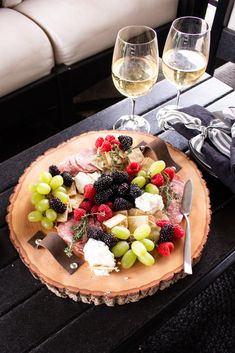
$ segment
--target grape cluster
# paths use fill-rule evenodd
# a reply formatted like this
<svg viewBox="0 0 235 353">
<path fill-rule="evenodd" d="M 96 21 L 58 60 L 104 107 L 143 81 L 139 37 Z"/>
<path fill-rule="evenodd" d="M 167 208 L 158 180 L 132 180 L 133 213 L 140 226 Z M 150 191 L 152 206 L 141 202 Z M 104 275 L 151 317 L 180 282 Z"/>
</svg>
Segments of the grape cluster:
<svg viewBox="0 0 235 353">
<path fill-rule="evenodd" d="M 37 183 L 29 185 L 29 190 L 32 194 L 31 199 L 32 204 L 35 206 L 35 210 L 28 214 L 28 220 L 31 222 L 41 222 L 41 225 L 46 229 L 52 229 L 57 218 L 59 213 L 65 212 L 69 198 L 65 187 L 65 183 L 63 177 L 59 174 L 56 166 L 51 166 L 49 169 L 52 173 L 45 171 L 41 172 L 38 179 Z M 66 183 L 68 186 L 68 179 L 70 176 L 66 175 Z"/>
<path fill-rule="evenodd" d="M 149 253 L 154 249 L 155 245 L 153 241 L 147 238 L 150 234 L 151 230 L 150 226 L 148 224 L 144 224 L 137 227 L 132 236 L 128 228 L 121 226 L 116 226 L 111 229 L 111 233 L 119 240 L 115 246 L 111 250 L 116 258 L 121 258 L 121 266 L 125 269 L 132 267 L 137 260 L 147 266 L 152 266 L 155 262 L 154 257 Z"/>
</svg>

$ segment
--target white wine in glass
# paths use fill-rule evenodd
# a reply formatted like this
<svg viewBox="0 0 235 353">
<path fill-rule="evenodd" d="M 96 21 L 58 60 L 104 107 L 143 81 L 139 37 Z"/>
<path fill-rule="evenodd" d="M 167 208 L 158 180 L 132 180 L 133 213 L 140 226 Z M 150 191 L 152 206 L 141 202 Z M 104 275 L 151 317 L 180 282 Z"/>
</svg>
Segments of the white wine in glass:
<svg viewBox="0 0 235 353">
<path fill-rule="evenodd" d="M 208 61 L 210 44 L 210 32 L 209 27 L 205 20 L 200 18 L 187 16 L 188 17 L 182 17 L 174 20 L 169 31 L 164 48 L 162 58 L 162 68 L 164 75 L 170 82 L 176 86 L 177 90 L 177 95 L 176 106 L 166 106 L 158 112 L 157 117 L 162 116 L 167 111 L 179 108 L 179 102 L 181 89 L 192 85 L 197 82 L 204 73 L 206 69 Z"/>
<path fill-rule="evenodd" d="M 135 115 L 135 99 L 139 97 L 147 94 L 156 82 L 158 75 L 159 61 L 157 40 L 155 31 L 149 27 L 143 26 L 127 26 L 119 31 L 117 37 L 114 49 L 112 65 L 112 76 L 113 82 L 118 91 L 125 96 L 131 98 L 132 102 L 132 114 L 122 116 L 114 125 L 114 129 L 125 130 L 143 131 L 148 132 L 150 131 L 149 123 L 142 117 Z"/>
</svg>

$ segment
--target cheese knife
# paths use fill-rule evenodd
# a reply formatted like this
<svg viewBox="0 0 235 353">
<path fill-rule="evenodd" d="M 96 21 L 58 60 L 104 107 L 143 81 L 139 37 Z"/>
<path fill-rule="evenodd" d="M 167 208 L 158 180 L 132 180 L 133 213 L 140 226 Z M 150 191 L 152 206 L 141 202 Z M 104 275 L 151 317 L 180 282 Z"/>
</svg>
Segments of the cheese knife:
<svg viewBox="0 0 235 353">
<path fill-rule="evenodd" d="M 184 272 L 188 274 L 192 274 L 191 250 L 191 237 L 189 216 L 191 208 L 192 203 L 193 187 L 191 179 L 188 179 L 184 187 L 184 189 L 181 204 L 181 212 L 186 221 L 185 235 L 184 252 Z"/>
</svg>

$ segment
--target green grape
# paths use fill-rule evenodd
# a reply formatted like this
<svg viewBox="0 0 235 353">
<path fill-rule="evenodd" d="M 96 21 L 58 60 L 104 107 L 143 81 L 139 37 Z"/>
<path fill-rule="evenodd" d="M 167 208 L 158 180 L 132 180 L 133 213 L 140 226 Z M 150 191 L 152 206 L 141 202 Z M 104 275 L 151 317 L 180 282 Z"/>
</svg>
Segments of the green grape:
<svg viewBox="0 0 235 353">
<path fill-rule="evenodd" d="M 144 255 L 148 252 L 147 251 L 144 245 L 139 241 L 135 241 L 131 244 L 131 248 L 134 253 L 139 257 Z"/>
<path fill-rule="evenodd" d="M 52 178 L 52 175 L 48 172 L 44 171 L 40 173 L 39 178 L 39 182 L 43 182 L 49 184 L 50 184 L 50 182 Z"/>
<path fill-rule="evenodd" d="M 141 240 L 147 237 L 148 237 L 151 232 L 151 228 L 148 224 L 145 224 L 138 226 L 135 230 L 133 234 L 134 238 L 138 240 Z"/>
<path fill-rule="evenodd" d="M 28 220 L 31 222 L 36 222 L 41 221 L 43 217 L 41 213 L 42 212 L 37 211 L 33 211 L 29 213 L 28 216 Z"/>
<path fill-rule="evenodd" d="M 67 189 L 65 187 L 61 186 L 59 187 L 54 190 L 53 190 L 52 194 L 54 195 L 55 192 L 60 191 L 58 192 L 62 192 L 66 194 L 67 194 Z"/>
<path fill-rule="evenodd" d="M 51 189 L 51 187 L 46 183 L 42 183 L 44 182 L 40 183 L 37 186 L 37 192 L 40 194 L 45 195 L 50 193 Z"/>
<path fill-rule="evenodd" d="M 112 234 L 118 238 L 118 239 L 122 239 L 124 240 L 128 239 L 130 235 L 130 230 L 123 226 L 116 226 L 111 229 L 111 234 Z"/>
<path fill-rule="evenodd" d="M 53 177 L 52 178 L 50 182 L 50 185 L 52 189 L 53 190 L 54 190 L 58 188 L 63 185 L 63 177 L 61 175 L 57 175 Z"/>
<path fill-rule="evenodd" d="M 144 176 L 142 177 L 147 178 L 147 172 L 144 170 L 140 170 L 137 174 L 137 176 Z"/>
<path fill-rule="evenodd" d="M 43 217 L 41 221 L 41 225 L 46 229 L 48 229 L 48 230 L 53 228 L 53 222 L 46 217 Z"/>
<path fill-rule="evenodd" d="M 145 185 L 146 181 L 145 177 L 141 176 L 138 176 L 134 178 L 131 182 L 131 184 L 135 184 L 140 188 L 141 188 Z"/>
<path fill-rule="evenodd" d="M 53 193 L 53 195 L 60 199 L 62 202 L 66 204 L 67 202 L 68 204 L 69 197 L 68 195 L 62 192 L 58 191 L 57 191 Z"/>
<path fill-rule="evenodd" d="M 121 260 L 121 265 L 124 269 L 128 269 L 133 266 L 135 262 L 137 257 L 136 256 L 134 252 L 131 249 L 127 251 L 124 255 Z"/>
<path fill-rule="evenodd" d="M 47 209 L 45 214 L 47 218 L 48 219 L 53 222 L 55 221 L 57 217 L 57 213 L 52 209 L 48 208 L 50 209 Z"/>
<path fill-rule="evenodd" d="M 145 252 L 147 253 L 142 256 L 139 256 L 138 259 L 140 262 L 147 266 L 152 266 L 155 262 L 155 260 L 153 256 L 147 252 Z"/>
<path fill-rule="evenodd" d="M 49 210 L 49 200 L 44 198 L 45 199 L 40 200 L 36 205 L 36 209 L 41 212 L 43 212 L 47 210 L 48 208 Z"/>
<path fill-rule="evenodd" d="M 140 241 L 144 244 L 144 245 L 147 251 L 152 251 L 154 249 L 155 245 L 153 241 L 149 239 L 144 239 Z"/>
<path fill-rule="evenodd" d="M 148 173 L 152 176 L 151 177 L 155 175 L 156 174 L 160 173 L 165 169 L 166 165 L 164 161 L 163 160 L 159 160 L 155 162 L 150 166 Z"/>
<path fill-rule="evenodd" d="M 34 192 L 32 195 L 31 200 L 32 204 L 33 204 L 35 205 L 43 199 L 44 199 L 44 195 L 37 193 L 39 192 Z"/>
<path fill-rule="evenodd" d="M 28 190 L 33 193 L 37 191 L 37 184 L 35 183 L 31 183 L 30 185 L 29 183 Z"/>
<path fill-rule="evenodd" d="M 129 244 L 125 241 L 119 241 L 111 250 L 115 257 L 120 257 L 124 255 L 128 250 L 129 248 Z"/>
<path fill-rule="evenodd" d="M 159 190 L 157 186 L 151 183 L 148 183 L 145 187 L 145 191 L 152 194 L 159 194 Z"/>
</svg>

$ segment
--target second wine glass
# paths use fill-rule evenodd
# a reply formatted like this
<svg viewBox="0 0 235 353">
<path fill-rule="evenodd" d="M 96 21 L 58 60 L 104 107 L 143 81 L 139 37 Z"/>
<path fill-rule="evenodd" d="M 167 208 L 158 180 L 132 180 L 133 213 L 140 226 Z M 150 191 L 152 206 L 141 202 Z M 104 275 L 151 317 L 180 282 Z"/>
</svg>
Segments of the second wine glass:
<svg viewBox="0 0 235 353">
<path fill-rule="evenodd" d="M 114 129 L 125 130 L 143 131 L 148 132 L 150 131 L 150 126 L 146 119 L 140 116 L 135 115 L 135 99 L 140 96 L 146 95 L 156 82 L 158 75 L 159 62 L 157 38 L 154 30 L 145 26 L 128 26 L 123 28 L 119 31 L 117 36 L 113 54 L 112 69 L 112 78 L 115 86 L 121 94 L 132 99 L 132 113 L 121 117 L 117 121 L 114 125 Z"/>
</svg>

